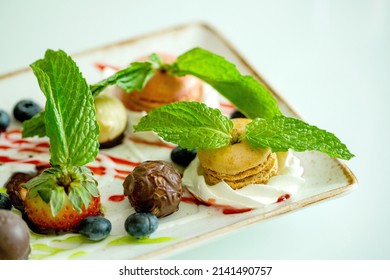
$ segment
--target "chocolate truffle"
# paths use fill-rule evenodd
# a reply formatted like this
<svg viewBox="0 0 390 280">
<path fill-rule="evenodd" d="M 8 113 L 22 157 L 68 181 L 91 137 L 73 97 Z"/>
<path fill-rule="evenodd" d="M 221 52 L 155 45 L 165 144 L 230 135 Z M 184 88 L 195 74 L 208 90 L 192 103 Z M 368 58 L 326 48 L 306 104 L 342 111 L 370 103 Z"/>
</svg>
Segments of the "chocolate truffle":
<svg viewBox="0 0 390 280">
<path fill-rule="evenodd" d="M 149 212 L 159 217 L 163 217 L 171 214 L 178 210 L 178 208 L 182 195 L 182 184 L 180 175 L 169 162 L 156 160 L 158 161 L 145 161 L 135 168 L 127 177 L 123 184 L 124 189 L 124 193 L 128 198 L 136 212 Z"/>
<path fill-rule="evenodd" d="M 0 260 L 19 260 L 26 259 L 31 251 L 30 244 L 29 230 L 26 224 L 22 218 L 16 214 L 8 210 L 0 210 Z"/>
</svg>

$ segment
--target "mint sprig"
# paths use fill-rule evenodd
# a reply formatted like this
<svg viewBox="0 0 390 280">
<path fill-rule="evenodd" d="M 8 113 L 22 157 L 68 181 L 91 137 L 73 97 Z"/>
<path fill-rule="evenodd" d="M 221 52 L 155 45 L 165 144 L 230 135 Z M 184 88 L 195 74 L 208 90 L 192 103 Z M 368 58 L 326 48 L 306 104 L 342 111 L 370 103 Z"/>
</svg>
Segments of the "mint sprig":
<svg viewBox="0 0 390 280">
<path fill-rule="evenodd" d="M 290 149 L 298 152 L 311 150 L 312 151 L 319 151 L 328 154 L 329 156 L 348 160 L 354 156 L 348 149 L 334 134 L 321 129 L 315 126 L 310 125 L 303 121 L 298 119 L 282 116 L 278 116 L 271 119 L 256 119 L 247 125 L 246 128 L 245 138 L 252 147 L 259 148 L 265 148 L 269 147 L 273 152 L 286 151 Z"/>
<path fill-rule="evenodd" d="M 271 93 L 264 85 L 251 76 L 242 75 L 234 64 L 230 62 L 223 57 L 201 48 L 194 48 L 184 53 L 178 57 L 174 63 L 170 64 L 163 64 L 160 57 L 154 53 L 150 57 L 151 62 L 137 62 L 130 64 L 130 66 L 103 80 L 97 84 L 91 86 L 91 90 L 95 96 L 107 86 L 115 84 L 123 89 L 128 93 L 135 89 L 140 91 L 152 75 L 155 71 L 167 71 L 170 75 L 179 76 L 192 75 L 202 80 L 210 85 L 222 95 L 233 103 L 242 113 L 251 118 L 270 118 L 276 115 L 281 115 L 278 105 Z"/>
<path fill-rule="evenodd" d="M 45 113 L 46 112 L 42 111 L 30 119 L 23 122 L 22 138 L 23 137 L 24 138 L 36 136 L 41 137 L 47 136 L 45 122 Z"/>
<path fill-rule="evenodd" d="M 50 138 L 50 162 L 52 166 L 22 186 L 29 189 L 29 199 L 39 195 L 45 203 L 49 203 L 53 217 L 59 212 L 63 205 L 66 194 L 76 210 L 81 213 L 83 206 L 87 207 L 92 200 L 91 196 L 97 197 L 99 193 L 97 187 L 97 181 L 93 179 L 91 170 L 83 165 L 95 160 L 99 150 L 98 138 L 99 134 L 99 127 L 97 123 L 93 97 L 89 87 L 72 58 L 62 51 L 47 50 L 43 59 L 39 60 L 30 65 L 46 98 L 45 110 L 36 116 L 28 122 L 24 132 L 31 133 L 33 128 L 37 128 L 39 136 L 45 134 Z"/>
<path fill-rule="evenodd" d="M 169 73 L 179 76 L 192 75 L 197 77 L 210 85 L 222 95 L 229 100 L 245 115 L 250 118 L 270 118 L 277 115 L 281 115 L 278 105 L 276 101 L 270 92 L 266 87 L 251 76 L 245 76 L 240 73 L 234 64 L 228 61 L 223 57 L 208 51 L 201 48 L 194 48 L 179 56 L 174 64 L 173 64 Z"/>
<path fill-rule="evenodd" d="M 271 93 L 264 85 L 251 76 L 242 75 L 234 64 L 230 62 L 223 57 L 201 48 L 194 48 L 184 53 L 178 57 L 174 63 L 170 64 L 163 64 L 158 55 L 154 54 L 150 56 L 151 63 L 147 62 L 139 63 L 132 63 L 129 67 L 122 70 L 110 77 L 91 87 L 93 94 L 96 95 L 108 85 L 116 84 L 128 93 L 134 89 L 141 90 L 146 81 L 152 76 L 154 71 L 163 70 L 174 76 L 192 75 L 202 80 L 210 85 L 222 95 L 233 103 L 242 113 L 251 118 L 270 118 L 277 115 L 281 115 L 278 105 Z M 135 84 L 139 87 L 134 87 L 135 81 L 142 81 Z"/>
<path fill-rule="evenodd" d="M 90 86 L 91 91 L 94 97 L 102 91 L 109 85 L 116 85 L 124 89 L 128 93 L 134 90 L 141 91 L 147 82 L 153 75 L 154 71 L 153 63 L 147 62 L 132 62 L 128 67 L 118 71 L 114 74 L 107 78 L 97 83 Z"/>
<path fill-rule="evenodd" d="M 210 149 L 221 148 L 238 141 L 246 140 L 248 144 L 255 148 L 269 148 L 274 152 L 288 151 L 290 149 L 297 151 L 319 151 L 327 154 L 330 156 L 348 160 L 354 156 L 348 149 L 335 135 L 331 133 L 308 124 L 300 120 L 283 116 L 276 116 L 270 119 L 256 119 L 247 125 L 245 133 L 237 139 L 232 134 L 233 124 L 231 120 L 221 114 L 219 110 L 210 108 L 201 103 L 193 102 L 180 102 L 163 106 L 153 110 L 147 115 L 141 119 L 138 125 L 134 126 L 135 131 L 154 131 L 165 140 L 176 144 L 188 149 Z"/>
<path fill-rule="evenodd" d="M 50 149 L 51 157 L 50 161 L 52 165 L 75 166 L 82 166 L 92 161 L 96 158 L 99 148 L 98 140 L 99 128 L 95 114 L 94 101 L 87 83 L 81 74 L 76 64 L 65 52 L 61 51 L 56 52 L 52 50 L 48 50 L 45 54 L 44 58 L 33 63 L 31 66 L 38 80 L 39 85 L 47 100 L 44 112 L 45 128 L 46 133 L 50 140 Z"/>
<path fill-rule="evenodd" d="M 138 124 L 134 126 L 135 131 L 149 131 L 151 130 L 155 132 L 166 141 L 175 143 L 184 148 L 193 149 L 209 149 L 222 147 L 227 145 L 231 140 L 230 132 L 233 126 L 232 122 L 217 109 L 209 108 L 205 104 L 197 102 L 180 102 L 166 105 L 152 111 L 142 118 Z"/>
</svg>

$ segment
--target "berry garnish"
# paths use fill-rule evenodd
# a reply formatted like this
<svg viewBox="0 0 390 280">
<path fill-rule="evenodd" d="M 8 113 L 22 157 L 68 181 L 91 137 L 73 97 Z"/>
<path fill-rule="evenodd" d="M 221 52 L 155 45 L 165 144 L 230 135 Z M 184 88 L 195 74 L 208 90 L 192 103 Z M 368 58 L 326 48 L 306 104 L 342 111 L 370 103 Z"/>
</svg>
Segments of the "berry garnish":
<svg viewBox="0 0 390 280">
<path fill-rule="evenodd" d="M 99 216 L 89 216 L 81 221 L 79 227 L 79 233 L 81 234 L 90 240 L 95 241 L 99 241 L 104 239 L 108 236 L 111 231 L 112 227 L 111 222 L 107 219 L 103 217 Z"/>
<path fill-rule="evenodd" d="M 70 200 L 66 196 L 62 205 L 58 212 L 54 215 L 53 214 L 49 204 L 44 201 L 40 196 L 36 196 L 33 198 L 27 199 L 25 202 L 25 210 L 27 214 L 30 221 L 37 227 L 41 230 L 47 230 L 64 231 L 73 230 L 79 226 L 81 220 L 89 216 L 95 216 L 100 214 L 100 197 L 92 197 L 92 201 L 90 203 L 87 208 L 83 207 L 80 212 L 75 209 L 72 204 Z"/>
<path fill-rule="evenodd" d="M 153 232 L 155 232 L 158 227 L 158 221 L 157 217 L 153 214 L 149 213 L 132 213 L 126 220 L 124 226 L 125 224 L 125 229 L 128 234 L 138 239 L 144 238 L 148 238 Z"/>
<path fill-rule="evenodd" d="M 40 106 L 35 102 L 32 100 L 26 99 L 18 102 L 15 106 L 13 112 L 14 116 L 18 121 L 23 122 L 30 119 L 37 114 L 42 110 Z"/>
<path fill-rule="evenodd" d="M 184 167 L 187 167 L 190 163 L 196 156 L 196 150 L 194 149 L 192 150 L 188 150 L 183 148 L 179 146 L 178 146 L 174 148 L 171 153 L 171 160 L 175 163 L 180 165 Z"/>
<path fill-rule="evenodd" d="M 10 118 L 8 113 L 3 110 L 0 110 L 0 132 L 5 131 L 8 127 L 10 123 Z"/>
<path fill-rule="evenodd" d="M 40 113 L 30 120 L 25 122 L 40 130 L 39 136 L 48 135 L 50 142 L 50 167 L 21 186 L 26 194 L 24 201 L 25 213 L 30 225 L 40 231 L 76 231 L 82 219 L 91 216 L 98 216 L 100 212 L 100 196 L 96 181 L 91 170 L 84 165 L 95 160 L 98 153 L 99 144 L 98 142 L 99 130 L 94 107 L 94 101 L 88 85 L 72 58 L 62 51 L 47 50 L 43 59 L 38 60 L 30 65 L 36 77 L 41 88 L 46 98 L 45 110 Z M 30 117 L 39 111 L 39 106 L 33 101 L 25 100 L 18 103 L 15 108 L 16 116 L 26 114 Z M 35 125 L 44 119 L 44 127 Z"/>
<path fill-rule="evenodd" d="M 6 195 L 4 193 L 0 193 L 0 209 L 10 210 L 12 208 L 12 204 L 10 198 Z"/>
</svg>

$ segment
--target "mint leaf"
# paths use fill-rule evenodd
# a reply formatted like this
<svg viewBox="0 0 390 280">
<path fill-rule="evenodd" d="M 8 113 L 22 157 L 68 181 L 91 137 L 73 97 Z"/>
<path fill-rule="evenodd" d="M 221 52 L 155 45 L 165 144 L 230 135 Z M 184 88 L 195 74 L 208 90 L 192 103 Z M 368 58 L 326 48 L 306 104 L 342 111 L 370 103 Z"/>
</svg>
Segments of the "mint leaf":
<svg viewBox="0 0 390 280">
<path fill-rule="evenodd" d="M 153 68 L 157 69 L 164 65 L 164 64 L 161 57 L 155 53 L 152 53 L 149 57 L 150 60 L 153 66 Z"/>
<path fill-rule="evenodd" d="M 45 122 L 45 113 L 46 112 L 42 111 L 36 115 L 29 120 L 24 121 L 23 124 L 22 137 L 24 138 L 36 136 L 43 137 L 47 135 L 46 133 Z"/>
<path fill-rule="evenodd" d="M 154 131 L 165 140 L 179 145 L 184 148 L 189 149 L 210 149 L 223 147 L 229 144 L 231 137 L 230 132 L 234 124 L 218 110 L 207 107 L 205 104 L 196 102 L 179 102 L 160 107 L 153 110 L 143 117 L 138 124 L 134 126 L 135 131 Z"/>
<path fill-rule="evenodd" d="M 46 133 L 50 140 L 50 149 L 51 157 L 50 161 L 52 165 L 68 166 L 81 166 L 95 159 L 99 148 L 98 138 L 99 134 L 99 128 L 97 123 L 93 97 L 87 84 L 74 61 L 62 51 L 47 50 L 44 58 L 33 63 L 31 66 L 37 78 L 41 89 L 45 95 L 47 100 L 44 116 Z"/>
<path fill-rule="evenodd" d="M 289 149 L 296 151 L 301 151 L 314 150 L 322 152 L 334 157 L 348 160 L 352 158 L 354 155 L 350 153 L 348 149 L 335 135 L 331 133 L 308 124 L 303 121 L 296 119 L 283 116 L 278 116 L 271 119 L 256 119 L 247 125 L 246 128 L 245 138 L 251 146 L 259 148 L 271 148 L 273 152 L 286 151 Z"/>
<path fill-rule="evenodd" d="M 170 73 L 174 75 L 182 76 L 190 74 L 197 77 L 210 85 L 222 95 L 229 100 L 244 114 L 248 117 L 253 119 L 258 117 L 265 118 L 271 118 L 277 115 L 281 115 L 278 105 L 276 101 L 268 89 L 262 84 L 250 76 L 244 76 L 237 70 L 236 66 L 221 56 L 200 48 L 195 48 L 179 56 L 170 69 Z"/>
<path fill-rule="evenodd" d="M 83 211 L 82 210 L 83 205 L 88 206 L 92 200 L 91 195 L 86 188 L 85 188 L 80 184 L 76 184 L 74 183 L 70 185 L 68 197 L 74 207 L 79 213 Z"/>
<path fill-rule="evenodd" d="M 99 196 L 99 192 L 97 188 L 98 183 L 93 176 L 93 172 L 87 167 L 85 166 L 81 166 L 83 167 L 78 167 L 74 172 L 82 175 L 82 178 L 79 180 L 81 185 L 94 197 L 98 197 Z"/>
<path fill-rule="evenodd" d="M 49 168 L 39 175 L 40 176 L 35 177 L 23 185 L 23 187 L 29 189 L 28 195 L 28 199 L 31 199 L 39 195 L 44 202 L 49 204 L 51 209 L 52 215 L 55 216 L 61 209 L 63 205 L 64 201 L 65 191 L 63 187 L 57 186 L 57 177 L 59 170 L 58 168 Z"/>
<path fill-rule="evenodd" d="M 128 93 L 134 90 L 142 90 L 144 86 L 151 77 L 154 72 L 153 64 L 149 62 L 134 62 L 129 65 L 129 67 L 123 69 L 117 72 L 111 76 L 95 84 L 90 86 L 91 91 L 94 97 L 97 95 L 109 85 L 116 85 L 122 88 Z"/>
<path fill-rule="evenodd" d="M 65 199 L 65 191 L 63 187 L 56 186 L 52 191 L 51 194 L 50 202 L 49 202 L 51 210 L 53 217 L 55 217 L 59 211 L 60 211 L 63 206 Z"/>
<path fill-rule="evenodd" d="M 51 170 L 52 172 L 52 168 L 48 168 L 38 176 L 35 177 L 30 180 L 24 184 L 23 183 L 23 187 L 30 190 L 28 196 L 33 197 L 38 194 L 36 192 L 35 194 L 33 190 L 37 191 L 38 190 L 36 187 L 40 186 L 44 188 L 46 187 L 50 188 L 56 181 L 56 177 L 52 175 Z"/>
</svg>

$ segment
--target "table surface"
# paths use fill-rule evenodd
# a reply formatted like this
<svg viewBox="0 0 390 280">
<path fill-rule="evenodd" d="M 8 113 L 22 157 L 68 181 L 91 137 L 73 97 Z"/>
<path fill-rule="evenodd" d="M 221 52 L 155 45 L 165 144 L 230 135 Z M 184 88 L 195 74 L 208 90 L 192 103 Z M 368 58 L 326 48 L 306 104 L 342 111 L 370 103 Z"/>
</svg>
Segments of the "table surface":
<svg viewBox="0 0 390 280">
<path fill-rule="evenodd" d="M 47 48 L 60 49 L 73 53 L 175 25 L 196 21 L 208 23 L 222 33 L 296 110 L 305 120 L 334 132 L 345 143 L 356 156 L 347 163 L 358 179 L 360 185 L 354 191 L 344 196 L 321 203 L 275 218 L 261 222 L 172 254 L 167 258 L 174 259 L 390 259 L 390 189 L 385 174 L 390 171 L 387 159 L 390 155 L 387 146 L 390 142 L 389 124 L 390 114 L 387 106 L 390 99 L 387 85 L 390 71 L 390 1 L 383 0 L 369 1 L 320 1 L 264 1 L 236 0 L 213 1 L 207 0 L 185 1 L 174 0 L 156 1 L 113 0 L 109 1 L 91 0 L 79 1 L 75 0 L 57 1 L 44 0 L 28 1 L 15 0 L 11 1 L 0 0 L 0 75 L 26 66 L 42 56 Z"/>
</svg>

